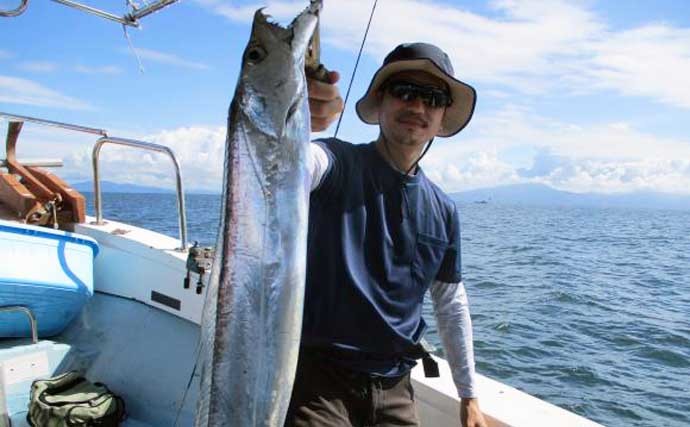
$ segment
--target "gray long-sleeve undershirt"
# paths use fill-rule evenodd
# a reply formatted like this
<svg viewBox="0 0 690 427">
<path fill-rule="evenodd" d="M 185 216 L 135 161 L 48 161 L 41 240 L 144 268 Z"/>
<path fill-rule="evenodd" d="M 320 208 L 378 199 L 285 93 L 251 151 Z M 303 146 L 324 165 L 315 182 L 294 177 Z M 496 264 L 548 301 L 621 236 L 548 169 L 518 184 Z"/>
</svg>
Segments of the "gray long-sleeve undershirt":
<svg viewBox="0 0 690 427">
<path fill-rule="evenodd" d="M 472 398 L 477 397 L 472 327 L 467 296 L 463 282 L 455 283 L 446 283 L 435 280 L 430 287 L 430 294 L 432 299 L 438 330 L 459 396 L 463 398 Z"/>
</svg>

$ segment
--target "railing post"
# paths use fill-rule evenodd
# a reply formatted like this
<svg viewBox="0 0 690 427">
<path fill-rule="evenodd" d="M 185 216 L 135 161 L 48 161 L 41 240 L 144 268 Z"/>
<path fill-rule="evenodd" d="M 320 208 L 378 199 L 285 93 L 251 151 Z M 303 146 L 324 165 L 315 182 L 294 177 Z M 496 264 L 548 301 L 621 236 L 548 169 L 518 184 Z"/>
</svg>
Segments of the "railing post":
<svg viewBox="0 0 690 427">
<path fill-rule="evenodd" d="M 28 0 L 21 0 L 21 2 L 17 8 L 11 10 L 5 11 L 0 10 L 0 16 L 5 17 L 15 17 L 21 15 L 26 9 L 28 4 Z"/>
<path fill-rule="evenodd" d="M 166 154 L 171 158 L 175 169 L 176 177 L 178 220 L 180 243 L 179 251 L 187 251 L 187 235 L 186 212 L 183 185 L 179 163 L 173 151 L 168 147 L 162 145 L 122 138 L 109 137 L 105 130 L 24 116 L 0 112 L 0 118 L 5 118 L 13 121 L 26 122 L 31 122 L 46 126 L 52 126 L 64 129 L 103 136 L 95 143 L 92 153 L 92 161 L 94 184 L 94 198 L 96 218 L 95 224 L 103 225 L 102 199 L 100 182 L 99 159 L 101 149 L 104 144 L 108 143 L 133 147 Z M 177 0 L 160 0 L 161 5 L 170 4 Z M 158 9 L 154 7 L 146 13 L 151 13 Z"/>
<path fill-rule="evenodd" d="M 168 147 L 161 145 L 151 143 L 128 139 L 109 137 L 106 136 L 99 139 L 94 146 L 92 154 L 92 158 L 94 182 L 94 197 L 96 216 L 96 225 L 103 225 L 103 220 L 102 203 L 100 183 L 99 163 L 99 159 L 101 148 L 104 144 L 108 143 L 127 146 L 166 154 L 172 160 L 176 176 L 176 188 L 178 211 L 178 220 L 180 243 L 179 251 L 186 251 L 187 247 L 187 235 L 186 214 L 183 185 L 179 163 L 173 151 Z"/>
<path fill-rule="evenodd" d="M 32 343 L 34 344 L 38 343 L 37 321 L 33 313 L 29 308 L 22 306 L 0 306 L 0 313 L 7 312 L 21 312 L 25 314 L 29 320 L 31 330 L 32 338 Z"/>
</svg>

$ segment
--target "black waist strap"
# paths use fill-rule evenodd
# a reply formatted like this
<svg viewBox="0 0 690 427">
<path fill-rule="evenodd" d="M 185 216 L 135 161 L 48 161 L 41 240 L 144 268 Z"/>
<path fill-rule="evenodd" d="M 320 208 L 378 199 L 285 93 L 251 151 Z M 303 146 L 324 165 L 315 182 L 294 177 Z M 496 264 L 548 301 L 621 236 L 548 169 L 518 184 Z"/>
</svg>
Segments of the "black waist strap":
<svg viewBox="0 0 690 427">
<path fill-rule="evenodd" d="M 317 356 L 326 359 L 345 361 L 363 361 L 367 360 L 374 361 L 417 360 L 421 359 L 426 377 L 440 377 L 438 363 L 431 357 L 431 353 L 435 350 L 433 346 L 423 339 L 410 351 L 405 353 L 394 353 L 384 354 L 342 349 L 334 347 L 302 347 L 301 351 L 312 356 Z"/>
</svg>

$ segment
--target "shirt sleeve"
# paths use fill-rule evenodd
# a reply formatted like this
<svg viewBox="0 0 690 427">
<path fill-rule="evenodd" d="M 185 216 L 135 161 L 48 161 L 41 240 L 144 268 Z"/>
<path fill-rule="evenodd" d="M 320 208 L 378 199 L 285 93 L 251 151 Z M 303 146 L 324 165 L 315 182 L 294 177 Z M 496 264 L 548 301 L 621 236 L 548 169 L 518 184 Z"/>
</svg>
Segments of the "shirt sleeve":
<svg viewBox="0 0 690 427">
<path fill-rule="evenodd" d="M 461 246 L 461 241 L 459 215 L 456 205 L 452 204 L 453 207 L 448 228 L 449 243 L 445 253 L 440 267 L 435 280 L 448 283 L 455 283 L 462 282 Z"/>
<path fill-rule="evenodd" d="M 430 286 L 430 294 L 432 299 L 438 330 L 458 393 L 461 398 L 477 398 L 476 378 L 473 343 L 472 325 L 469 310 L 469 305 L 463 282 L 451 283 L 436 281 Z"/>
<path fill-rule="evenodd" d="M 347 146 L 338 140 L 330 138 L 326 139 L 316 140 L 311 143 L 311 148 L 318 147 L 312 150 L 312 158 L 315 168 L 318 161 L 320 170 L 314 174 L 320 175 L 319 183 L 312 180 L 311 194 L 324 201 L 338 198 L 347 180 L 347 171 L 352 161 L 352 154 L 347 150 Z"/>
<path fill-rule="evenodd" d="M 310 153 L 307 164 L 308 166 L 308 173 L 311 179 L 310 191 L 316 190 L 320 185 L 324 177 L 329 171 L 332 165 L 332 161 L 330 160 L 332 156 L 322 144 L 318 142 L 310 142 Z"/>
</svg>

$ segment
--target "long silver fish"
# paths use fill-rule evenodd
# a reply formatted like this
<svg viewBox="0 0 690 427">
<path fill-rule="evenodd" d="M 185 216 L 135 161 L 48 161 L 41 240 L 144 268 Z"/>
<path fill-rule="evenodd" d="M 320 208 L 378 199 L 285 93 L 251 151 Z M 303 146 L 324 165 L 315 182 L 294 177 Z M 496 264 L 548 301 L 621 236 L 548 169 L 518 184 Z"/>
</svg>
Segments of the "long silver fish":
<svg viewBox="0 0 690 427">
<path fill-rule="evenodd" d="M 306 165 L 310 134 L 310 120 L 304 66 L 305 53 L 316 24 L 320 2 L 314 2 L 286 28 L 270 22 L 260 9 L 256 12 L 249 42 L 244 53 L 241 73 L 229 113 L 221 223 L 216 248 L 216 256 L 204 308 L 201 333 L 201 386 L 195 425 L 227 427 L 262 426 L 282 427 L 290 400 L 299 348 L 304 294 L 309 187 Z"/>
</svg>

